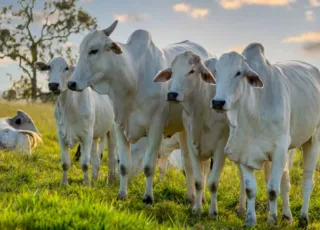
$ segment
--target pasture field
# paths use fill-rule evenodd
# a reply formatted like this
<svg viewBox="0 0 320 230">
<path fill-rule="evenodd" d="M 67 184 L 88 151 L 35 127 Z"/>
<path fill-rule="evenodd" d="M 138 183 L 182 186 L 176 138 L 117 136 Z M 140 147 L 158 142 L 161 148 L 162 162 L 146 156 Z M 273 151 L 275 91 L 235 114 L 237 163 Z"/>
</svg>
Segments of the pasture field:
<svg viewBox="0 0 320 230">
<path fill-rule="evenodd" d="M 191 207 L 185 207 L 185 179 L 182 173 L 173 169 L 169 169 L 163 182 L 159 181 L 157 172 L 154 185 L 155 205 L 147 206 L 142 203 L 145 186 L 145 181 L 143 172 L 129 181 L 129 198 L 123 201 L 116 199 L 119 185 L 118 181 L 113 185 L 107 185 L 107 151 L 105 152 L 98 180 L 92 187 L 82 186 L 82 173 L 78 162 L 73 161 L 69 173 L 70 186 L 60 187 L 61 173 L 59 146 L 56 139 L 55 121 L 53 115 L 53 105 L 47 104 L 7 103 L 0 100 L 0 117 L 14 116 L 17 109 L 21 109 L 30 114 L 42 134 L 43 142 L 33 151 L 32 158 L 12 152 L 0 152 L 0 229 L 154 229 L 241 229 L 244 219 L 236 216 L 236 211 L 238 207 L 239 189 L 240 184 L 237 166 L 228 160 L 222 174 L 218 197 L 219 219 L 214 221 L 208 217 L 209 197 L 209 191 L 206 192 L 206 203 L 201 217 L 191 215 Z M 298 219 L 302 203 L 302 160 L 301 152 L 297 151 L 291 173 L 291 184 L 290 197 L 294 223 L 290 226 L 281 219 L 281 197 L 278 203 L 278 211 L 279 229 L 298 229 Z M 256 173 L 258 185 L 257 206 L 257 224 L 256 229 L 268 229 L 267 221 L 267 199 L 263 171 Z M 311 197 L 310 208 L 310 222 L 309 229 L 320 229 L 320 195 L 319 172 L 315 173 L 315 187 Z M 70 151 L 73 159 L 75 148 Z"/>
</svg>

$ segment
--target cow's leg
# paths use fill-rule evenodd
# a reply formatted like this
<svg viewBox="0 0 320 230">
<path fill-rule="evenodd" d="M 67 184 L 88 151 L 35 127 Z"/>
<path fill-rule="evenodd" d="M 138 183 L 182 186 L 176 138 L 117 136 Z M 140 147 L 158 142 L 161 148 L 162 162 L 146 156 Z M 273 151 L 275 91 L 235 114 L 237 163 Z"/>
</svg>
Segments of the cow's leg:
<svg viewBox="0 0 320 230">
<path fill-rule="evenodd" d="M 165 155 L 159 158 L 158 163 L 159 170 L 160 174 L 160 180 L 161 182 L 164 178 L 167 168 L 168 163 L 168 159 L 170 155 L 171 154 L 165 154 Z"/>
<path fill-rule="evenodd" d="M 205 188 L 206 190 L 207 179 L 209 176 L 210 171 L 210 167 L 211 159 L 209 159 L 207 160 L 202 162 L 202 170 L 204 177 L 204 184 L 203 186 L 204 188 L 202 196 L 202 203 L 204 204 L 206 203 Z"/>
<path fill-rule="evenodd" d="M 211 172 L 209 177 L 208 182 L 210 193 L 210 202 L 209 215 L 214 218 L 216 219 L 218 217 L 217 198 L 217 193 L 219 185 L 220 177 L 223 168 L 225 163 L 224 144 L 220 143 L 216 151 L 215 152 L 213 160 L 213 164 Z"/>
<path fill-rule="evenodd" d="M 95 181 L 97 180 L 100 166 L 100 155 L 98 149 L 98 139 L 94 139 L 92 142 L 91 152 L 91 156 L 92 172 L 92 186 L 94 182 Z"/>
<path fill-rule="evenodd" d="M 68 147 L 60 137 L 58 136 L 59 143 L 61 155 L 62 167 L 63 172 L 61 184 L 64 185 L 68 185 L 68 171 L 70 167 L 71 164 L 70 155 Z"/>
<path fill-rule="evenodd" d="M 118 163 L 116 147 L 116 139 L 114 130 L 113 130 L 109 132 L 108 132 L 106 136 L 108 141 L 108 183 L 110 184 L 115 180 L 116 176 L 117 167 Z"/>
<path fill-rule="evenodd" d="M 264 165 L 264 175 L 265 179 L 266 187 L 268 186 L 268 182 L 270 178 L 271 172 L 272 162 L 270 161 L 266 161 Z M 267 202 L 267 209 L 269 212 L 269 202 Z M 268 196 L 268 190 L 267 192 L 267 198 Z"/>
<path fill-rule="evenodd" d="M 247 209 L 245 222 L 245 226 L 248 227 L 253 227 L 256 223 L 255 203 L 257 188 L 257 186 L 254 174 L 254 170 L 244 165 L 240 165 L 241 170 L 245 186 L 245 188 L 247 199 Z"/>
<path fill-rule="evenodd" d="M 240 165 L 238 165 L 239 170 L 240 186 L 240 194 L 239 203 L 239 207 L 237 211 L 237 215 L 240 217 L 244 217 L 246 214 L 246 192 L 244 180 L 241 170 Z"/>
<path fill-rule="evenodd" d="M 317 131 L 315 137 L 307 143 L 303 145 L 303 154 L 304 158 L 303 167 L 303 204 L 301 212 L 299 221 L 299 225 L 304 227 L 308 225 L 309 218 L 308 217 L 308 213 L 310 197 L 313 189 L 314 183 L 314 173 L 316 165 L 320 150 L 319 133 L 319 131 Z"/>
<path fill-rule="evenodd" d="M 188 140 L 187 142 L 191 160 L 192 168 L 194 175 L 196 193 L 195 200 L 193 208 L 193 213 L 196 214 L 201 214 L 202 210 L 202 198 L 204 187 L 204 177 L 202 169 L 202 162 L 200 158 L 198 156 L 197 151 L 194 146 L 192 140 L 191 142 L 190 138 L 188 134 Z"/>
<path fill-rule="evenodd" d="M 102 160 L 105 148 L 107 141 L 107 135 L 104 135 L 104 136 L 100 138 L 99 144 L 98 155 L 99 153 L 99 158 Z"/>
<path fill-rule="evenodd" d="M 187 138 L 186 133 L 185 131 L 178 133 L 180 149 L 186 177 L 187 191 L 187 195 L 186 204 L 194 204 L 195 190 L 194 184 L 195 186 L 193 173 L 192 166 L 190 156 L 187 145 Z"/>
<path fill-rule="evenodd" d="M 289 194 L 290 186 L 289 166 L 289 160 L 287 160 L 286 167 L 284 170 L 281 180 L 281 194 L 283 202 L 283 209 L 282 211 L 284 220 L 287 220 L 291 225 L 292 221 L 292 216 L 290 208 Z"/>
<path fill-rule="evenodd" d="M 146 190 L 143 198 L 143 202 L 146 204 L 152 204 L 153 202 L 153 182 L 158 155 L 159 150 L 162 139 L 163 129 L 164 126 L 162 121 L 160 120 L 158 121 L 153 121 L 147 135 L 147 148 L 143 163 L 143 167 L 146 178 Z"/>
<path fill-rule="evenodd" d="M 88 173 L 90 162 L 90 154 L 93 141 L 92 136 L 93 135 L 89 135 L 84 138 L 81 139 L 83 139 L 81 144 L 81 158 L 80 163 L 83 173 L 83 182 L 85 185 L 89 185 L 89 178 Z"/>
<path fill-rule="evenodd" d="M 281 180 L 286 164 L 287 160 L 288 144 L 287 146 L 288 141 L 281 141 L 281 139 L 272 155 L 272 160 L 271 173 L 270 178 L 269 178 L 267 187 L 269 202 L 269 209 L 268 223 L 269 225 L 273 225 L 277 224 L 277 199 L 280 192 L 280 188 Z"/>
<path fill-rule="evenodd" d="M 115 126 L 115 130 L 117 142 L 117 146 L 119 153 L 119 158 L 120 162 L 119 166 L 120 176 L 120 187 L 119 191 L 118 196 L 119 199 L 123 199 L 127 198 L 128 194 L 127 188 L 128 186 L 128 181 L 131 164 L 131 162 L 130 143 L 126 140 L 124 133 L 118 124 L 115 123 L 114 128 Z"/>
</svg>

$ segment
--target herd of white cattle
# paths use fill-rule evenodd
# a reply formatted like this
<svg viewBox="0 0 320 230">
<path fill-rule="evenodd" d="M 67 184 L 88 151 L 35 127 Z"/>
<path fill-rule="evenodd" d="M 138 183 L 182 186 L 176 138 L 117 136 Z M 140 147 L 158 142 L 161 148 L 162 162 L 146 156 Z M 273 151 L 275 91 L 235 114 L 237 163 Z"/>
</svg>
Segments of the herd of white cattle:
<svg viewBox="0 0 320 230">
<path fill-rule="evenodd" d="M 128 179 L 143 170 L 146 177 L 146 187 L 143 202 L 149 204 L 153 202 L 153 181 L 158 161 L 162 178 L 168 161 L 185 172 L 187 189 L 187 202 L 193 204 L 193 212 L 198 214 L 202 212 L 206 182 L 210 192 L 210 201 L 209 215 L 214 218 L 218 217 L 217 196 L 221 172 L 227 157 L 239 166 L 240 184 L 239 214 L 245 215 L 245 226 L 252 226 L 256 225 L 255 203 L 257 188 L 254 171 L 264 168 L 269 202 L 268 224 L 277 225 L 277 200 L 281 191 L 283 203 L 283 216 L 290 224 L 292 220 L 289 198 L 290 180 L 289 173 L 295 148 L 301 147 L 303 154 L 303 203 L 299 221 L 300 226 L 307 226 L 309 203 L 314 183 L 314 173 L 320 149 L 320 73 L 317 68 L 304 62 L 290 61 L 271 64 L 265 56 L 263 46 L 258 43 L 252 43 L 246 47 L 242 54 L 232 52 L 224 54 L 218 59 L 198 44 L 188 41 L 173 44 L 161 49 L 155 45 L 149 32 L 144 30 L 137 30 L 129 38 L 126 44 L 113 41 L 110 36 L 117 25 L 117 21 L 105 30 L 93 30 L 83 38 L 80 47 L 78 63 L 74 66 L 69 65 L 63 57 L 54 58 L 49 63 L 35 62 L 35 68 L 49 73 L 49 89 L 54 93 L 59 95 L 55 105 L 55 116 L 63 169 L 62 184 L 68 184 L 68 172 L 71 163 L 69 149 L 80 143 L 81 163 L 85 185 L 89 183 L 88 167 L 92 164 L 92 182 L 97 179 L 102 155 L 107 141 L 108 147 L 109 183 L 113 181 L 119 172 L 120 186 L 118 198 L 123 199 L 128 196 Z M 0 120 L 0 147 L 9 149 L 15 147 L 29 153 L 32 146 L 40 140 L 40 135 L 31 118 L 20 110 L 15 117 Z"/>
</svg>

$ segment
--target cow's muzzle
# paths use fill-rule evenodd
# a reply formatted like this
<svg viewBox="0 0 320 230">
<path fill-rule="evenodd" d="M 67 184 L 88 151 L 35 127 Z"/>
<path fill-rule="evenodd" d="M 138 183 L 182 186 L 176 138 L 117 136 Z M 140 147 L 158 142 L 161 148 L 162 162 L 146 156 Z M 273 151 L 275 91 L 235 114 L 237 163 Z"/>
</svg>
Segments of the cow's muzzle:
<svg viewBox="0 0 320 230">
<path fill-rule="evenodd" d="M 177 99 L 179 94 L 175 92 L 169 92 L 167 95 L 167 101 L 172 102 L 177 102 Z"/>
<path fill-rule="evenodd" d="M 212 108 L 217 111 L 224 111 L 224 106 L 226 103 L 226 101 L 224 100 L 212 100 Z"/>
<path fill-rule="evenodd" d="M 70 90 L 76 91 L 77 89 L 77 83 L 74 81 L 69 81 L 67 85 Z"/>
</svg>

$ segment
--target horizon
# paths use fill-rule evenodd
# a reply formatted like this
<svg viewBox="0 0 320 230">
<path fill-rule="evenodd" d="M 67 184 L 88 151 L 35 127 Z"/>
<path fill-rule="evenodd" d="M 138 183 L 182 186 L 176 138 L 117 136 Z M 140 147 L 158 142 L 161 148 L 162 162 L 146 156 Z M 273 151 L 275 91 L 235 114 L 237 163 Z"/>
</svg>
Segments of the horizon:
<svg viewBox="0 0 320 230">
<path fill-rule="evenodd" d="M 113 40 L 125 43 L 132 32 L 138 29 L 150 30 L 155 44 L 161 48 L 167 45 L 185 40 L 191 40 L 198 43 L 218 57 L 222 54 L 232 50 L 240 52 L 249 44 L 253 42 L 260 42 L 265 48 L 266 56 L 271 63 L 288 60 L 298 60 L 308 62 L 320 69 L 320 0 L 271 0 L 189 0 L 185 1 L 167 0 L 159 2 L 155 0 L 128 0 L 109 2 L 98 0 L 80 0 L 77 4 L 97 19 L 98 29 L 107 28 L 115 19 L 120 21 L 112 36 Z M 11 86 L 8 73 L 12 75 L 15 80 L 21 77 L 21 71 L 15 62 L 7 58 L 0 60 L 1 81 L 0 86 L 1 92 Z M 78 47 L 82 39 L 87 32 L 81 34 L 71 35 L 68 42 L 63 45 L 72 47 L 73 54 L 77 54 Z M 40 7 L 39 3 L 36 8 L 39 13 L 35 23 L 35 30 L 42 25 Z M 38 74 L 38 82 L 46 89 L 46 74 Z M 12 4 L 10 0 L 4 0 L 0 3 L 0 7 Z"/>
</svg>

